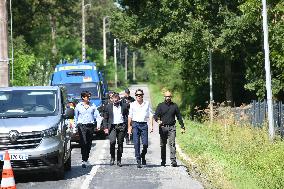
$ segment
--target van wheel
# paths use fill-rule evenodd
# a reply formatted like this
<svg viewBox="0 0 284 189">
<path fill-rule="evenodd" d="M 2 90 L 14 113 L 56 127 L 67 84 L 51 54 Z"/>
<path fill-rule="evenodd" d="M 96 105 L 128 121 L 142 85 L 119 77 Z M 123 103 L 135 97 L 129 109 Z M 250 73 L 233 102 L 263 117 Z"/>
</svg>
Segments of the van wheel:
<svg viewBox="0 0 284 189">
<path fill-rule="evenodd" d="M 71 169 L 71 154 L 70 154 L 68 159 L 67 160 L 64 165 L 66 171 L 70 171 Z"/>
</svg>

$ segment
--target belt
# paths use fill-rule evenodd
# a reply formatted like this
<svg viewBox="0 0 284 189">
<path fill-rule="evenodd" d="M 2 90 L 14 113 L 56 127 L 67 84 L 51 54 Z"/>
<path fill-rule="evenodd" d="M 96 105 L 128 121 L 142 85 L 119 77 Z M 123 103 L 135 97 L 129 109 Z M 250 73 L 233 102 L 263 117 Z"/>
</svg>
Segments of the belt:
<svg viewBox="0 0 284 189">
<path fill-rule="evenodd" d="M 92 123 L 84 124 L 78 123 L 78 125 L 80 125 L 90 127 L 94 126 L 96 124 Z"/>
<path fill-rule="evenodd" d="M 163 127 L 172 127 L 176 125 L 162 124 L 164 125 L 160 125 Z"/>
<path fill-rule="evenodd" d="M 125 123 L 121 123 L 117 124 L 110 124 L 113 126 L 123 126 L 124 124 Z"/>
<path fill-rule="evenodd" d="M 133 122 L 141 124 L 147 124 L 147 122 L 143 122 L 133 121 Z"/>
</svg>

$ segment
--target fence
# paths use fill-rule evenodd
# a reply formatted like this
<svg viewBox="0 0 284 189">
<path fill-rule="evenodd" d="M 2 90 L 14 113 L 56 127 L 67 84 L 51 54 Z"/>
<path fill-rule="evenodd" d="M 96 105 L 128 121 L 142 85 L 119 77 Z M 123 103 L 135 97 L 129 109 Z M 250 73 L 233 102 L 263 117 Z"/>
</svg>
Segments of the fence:
<svg viewBox="0 0 284 189">
<path fill-rule="evenodd" d="M 255 101 L 254 99 L 250 105 L 241 107 L 233 108 L 232 111 L 234 112 L 235 120 L 239 122 L 240 124 L 249 123 L 254 126 L 260 127 L 264 124 L 267 119 L 267 110 L 268 110 L 266 101 Z M 274 126 L 277 128 L 283 128 L 284 124 L 284 106 L 282 102 L 278 102 L 274 101 L 273 104 L 273 108 Z"/>
</svg>

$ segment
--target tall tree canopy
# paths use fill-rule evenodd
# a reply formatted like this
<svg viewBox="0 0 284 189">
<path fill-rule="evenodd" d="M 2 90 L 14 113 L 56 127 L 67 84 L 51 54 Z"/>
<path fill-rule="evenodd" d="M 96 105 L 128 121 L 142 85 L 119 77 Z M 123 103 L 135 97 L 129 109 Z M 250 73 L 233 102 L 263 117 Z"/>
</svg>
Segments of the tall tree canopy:
<svg viewBox="0 0 284 189">
<path fill-rule="evenodd" d="M 154 49 L 170 64 L 180 64 L 180 72 L 174 74 L 180 74 L 182 79 L 182 86 L 178 88 L 183 94 L 183 98 L 194 99 L 193 105 L 204 103 L 209 97 L 209 66 L 208 49 L 212 49 L 213 71 L 213 78 L 214 100 L 219 102 L 225 100 L 230 101 L 237 105 L 243 102 L 248 102 L 254 98 L 265 98 L 265 79 L 262 26 L 262 8 L 261 1 L 257 0 L 236 0 L 232 1 L 224 0 L 204 0 L 206 1 L 192 0 L 181 1 L 177 0 L 142 0 L 138 1 L 126 0 L 118 0 L 117 2 L 122 6 L 121 11 L 112 15 L 116 22 L 113 28 L 113 32 L 122 39 L 134 46 L 147 49 Z M 283 47 L 284 22 L 283 15 L 283 1 L 277 0 L 270 0 L 268 6 L 269 24 L 273 91 L 274 99 L 283 100 L 283 70 L 284 66 L 283 62 L 284 58 Z M 160 84 L 167 87 L 166 83 Z M 162 73 L 157 72 L 158 75 Z"/>
</svg>

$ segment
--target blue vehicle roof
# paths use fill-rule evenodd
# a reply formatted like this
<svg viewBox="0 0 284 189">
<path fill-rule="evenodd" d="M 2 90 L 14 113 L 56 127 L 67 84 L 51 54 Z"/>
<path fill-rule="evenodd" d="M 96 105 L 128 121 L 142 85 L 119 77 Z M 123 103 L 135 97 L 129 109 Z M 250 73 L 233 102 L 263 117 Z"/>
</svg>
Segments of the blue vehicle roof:
<svg viewBox="0 0 284 189">
<path fill-rule="evenodd" d="M 51 82 L 51 85 L 58 85 L 68 83 L 75 83 L 94 82 L 99 82 L 100 80 L 98 75 L 98 71 L 96 65 L 96 63 L 68 63 L 66 64 L 60 64 L 56 66 Z"/>
</svg>

